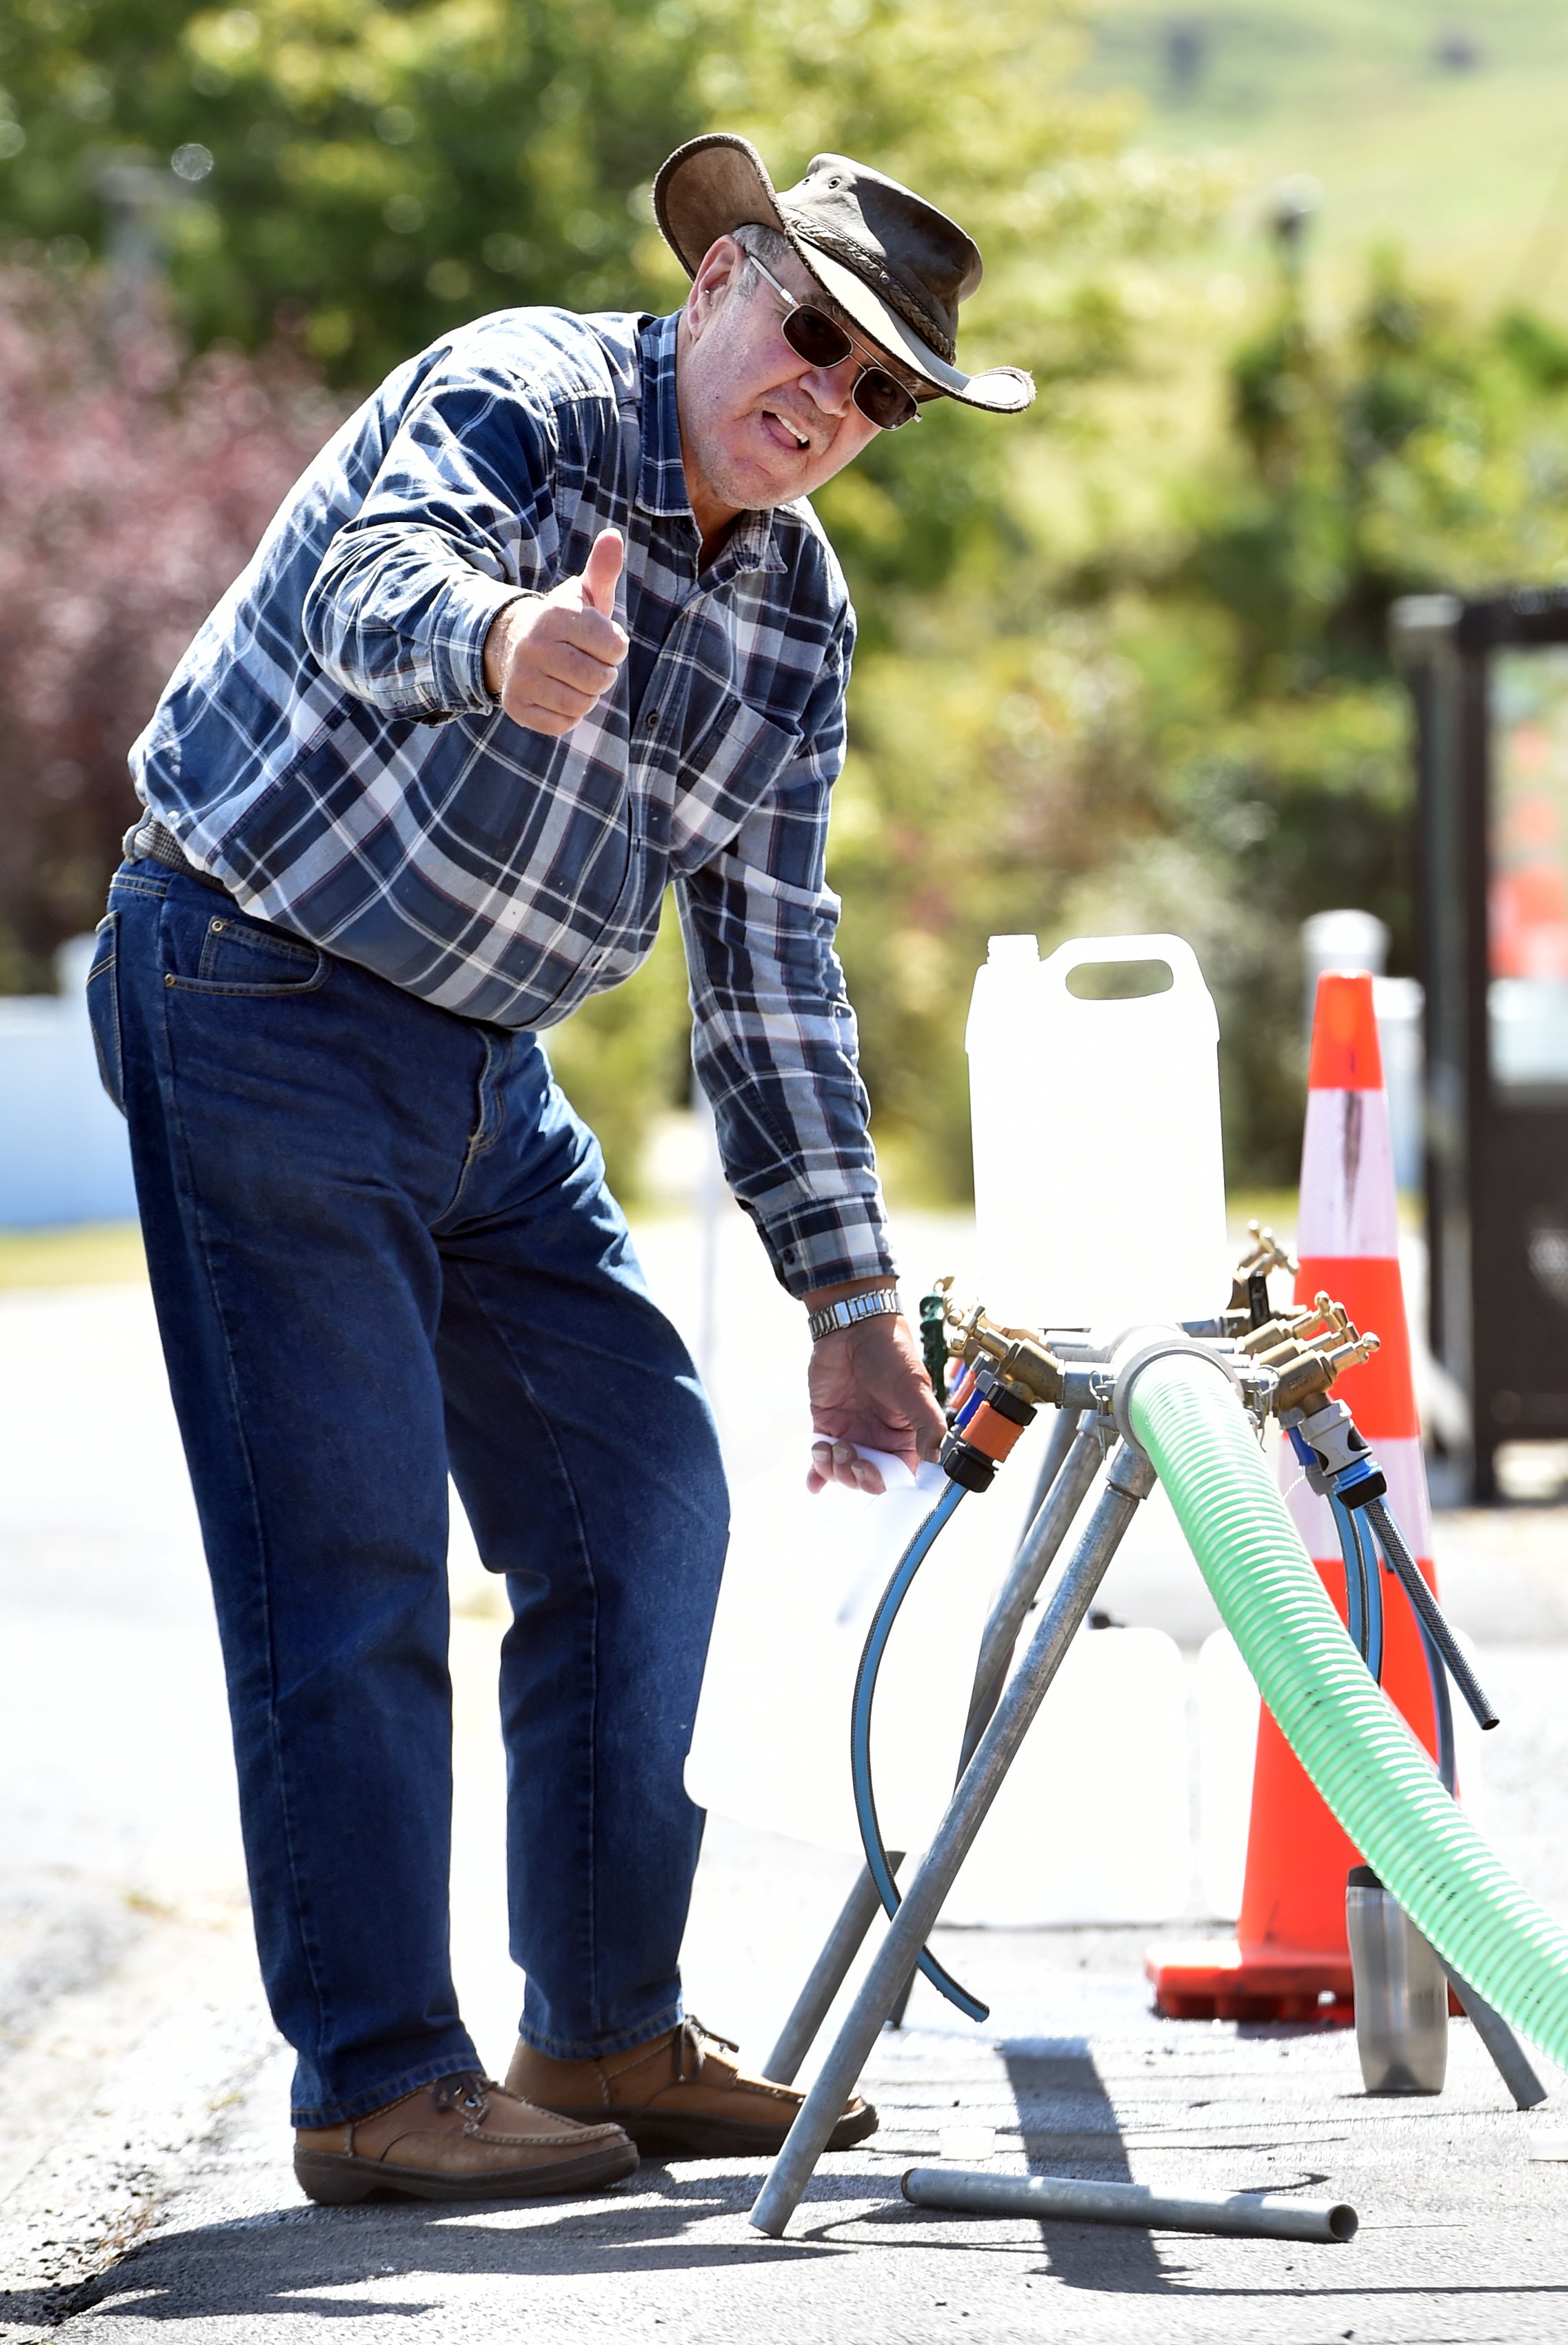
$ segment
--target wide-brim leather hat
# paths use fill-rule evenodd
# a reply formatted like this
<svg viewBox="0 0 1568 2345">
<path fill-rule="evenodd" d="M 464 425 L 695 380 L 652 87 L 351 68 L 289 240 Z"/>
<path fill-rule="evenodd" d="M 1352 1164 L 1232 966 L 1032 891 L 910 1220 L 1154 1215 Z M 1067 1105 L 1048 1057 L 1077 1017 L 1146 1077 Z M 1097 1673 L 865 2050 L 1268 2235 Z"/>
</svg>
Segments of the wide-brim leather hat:
<svg viewBox="0 0 1568 2345">
<path fill-rule="evenodd" d="M 847 316 L 903 367 L 937 392 L 986 411 L 1013 413 L 1029 406 L 1035 396 L 1034 380 L 1023 370 L 1003 365 L 970 376 L 956 362 L 957 309 L 981 281 L 983 264 L 976 244 L 955 222 L 910 189 L 853 159 L 828 153 L 815 157 L 796 186 L 776 192 L 757 149 L 738 134 L 714 133 L 687 142 L 667 159 L 654 182 L 653 205 L 659 228 L 692 277 L 715 240 L 751 222 L 781 231 L 810 274 Z"/>
</svg>

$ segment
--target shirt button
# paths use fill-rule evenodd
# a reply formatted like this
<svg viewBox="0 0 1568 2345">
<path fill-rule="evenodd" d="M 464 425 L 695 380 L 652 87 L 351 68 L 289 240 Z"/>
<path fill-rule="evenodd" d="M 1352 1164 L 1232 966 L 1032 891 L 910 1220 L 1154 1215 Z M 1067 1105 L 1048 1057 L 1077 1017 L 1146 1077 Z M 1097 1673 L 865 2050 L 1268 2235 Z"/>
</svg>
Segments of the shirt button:
<svg viewBox="0 0 1568 2345">
<path fill-rule="evenodd" d="M 644 730 L 650 731 L 655 728 L 659 718 L 659 710 L 652 709 L 645 713 L 642 721 Z"/>
</svg>

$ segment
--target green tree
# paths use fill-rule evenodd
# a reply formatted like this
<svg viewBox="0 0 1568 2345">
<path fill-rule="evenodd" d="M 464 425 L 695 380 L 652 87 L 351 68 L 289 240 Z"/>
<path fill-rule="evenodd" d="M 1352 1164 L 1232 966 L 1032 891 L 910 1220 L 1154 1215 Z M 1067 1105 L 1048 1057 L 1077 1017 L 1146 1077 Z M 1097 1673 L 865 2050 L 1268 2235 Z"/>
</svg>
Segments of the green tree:
<svg viewBox="0 0 1568 2345">
<path fill-rule="evenodd" d="M 1205 225 L 1226 185 L 1207 165 L 1128 155 L 1125 110 L 1066 90 L 1078 37 L 1069 1 L 833 0 L 806 10 L 773 0 L 417 0 L 395 7 L 285 0 L 198 11 L 161 0 L 18 0 L 0 38 L 0 232 L 62 266 L 105 245 L 105 188 L 135 198 L 164 244 L 173 299 L 195 341 L 265 342 L 280 318 L 336 382 L 359 386 L 461 318 L 511 302 L 672 306 L 683 280 L 651 225 L 647 187 L 663 155 L 699 128 L 737 127 L 755 138 L 783 185 L 822 148 L 854 151 L 935 194 L 979 237 L 989 271 L 965 340 L 973 363 L 1004 356 L 1034 367 L 1043 396 L 1029 417 L 1000 422 L 939 407 L 829 487 L 821 502 L 863 613 L 863 661 L 851 715 L 860 749 L 835 853 L 853 885 L 845 936 L 879 1122 L 961 1185 L 966 1114 L 951 1033 L 965 952 L 989 919 L 1022 925 L 1055 868 L 1096 851 L 1082 815 L 1096 736 L 1078 739 L 1070 641 L 1043 615 L 1031 472 L 1050 440 L 1077 429 L 1086 401 L 1134 367 L 1138 327 L 1118 271 Z M 675 1087 L 680 995 L 667 948 L 631 993 L 593 1004 L 557 1041 L 576 1097 L 606 1127 L 623 1178 L 648 1112 Z M 998 832 L 982 817 L 996 736 L 1007 812 Z M 923 1008 L 936 937 L 946 955 L 946 1008 Z M 1049 675 L 1027 722 L 1011 680 Z M 1005 846 L 1000 872 L 966 844 L 967 827 Z M 1047 817 L 1058 798 L 1077 809 L 1070 844 Z M 867 815 L 885 842 L 852 839 Z M 1050 738 L 1077 778 L 1060 781 Z M 127 740 L 147 711 L 126 710 Z"/>
<path fill-rule="evenodd" d="M 1302 1095 L 1299 923 L 1314 910 L 1351 903 L 1378 912 L 1393 930 L 1395 968 L 1411 969 L 1411 784 L 1405 695 L 1388 655 L 1389 605 L 1402 594 L 1559 580 L 1568 574 L 1568 345 L 1540 321 L 1517 313 L 1478 323 L 1407 282 L 1394 257 L 1375 257 L 1360 307 L 1338 334 L 1313 328 L 1300 286 L 1287 276 L 1274 316 L 1233 356 L 1229 439 L 1182 489 L 1183 545 L 1177 559 L 1123 584 L 1115 636 L 1138 673 L 1145 756 L 1157 777 L 1158 851 L 1124 853 L 1095 874 L 1099 898 L 1169 907 L 1171 871 L 1188 873 L 1197 922 L 1209 921 L 1228 1073 L 1228 1142 L 1238 1171 L 1276 1183 L 1295 1178 Z"/>
</svg>

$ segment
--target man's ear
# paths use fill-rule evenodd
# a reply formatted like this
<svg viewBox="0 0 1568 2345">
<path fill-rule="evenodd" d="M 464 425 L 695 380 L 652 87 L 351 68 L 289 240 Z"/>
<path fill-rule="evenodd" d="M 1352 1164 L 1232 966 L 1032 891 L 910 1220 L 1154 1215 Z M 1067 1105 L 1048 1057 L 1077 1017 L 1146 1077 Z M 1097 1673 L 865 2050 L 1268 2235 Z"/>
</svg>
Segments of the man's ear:
<svg viewBox="0 0 1568 2345">
<path fill-rule="evenodd" d="M 693 280 L 685 304 L 685 320 L 693 338 L 700 337 L 706 325 L 739 281 L 746 263 L 746 254 L 734 239 L 726 235 L 717 239 L 707 251 Z"/>
</svg>

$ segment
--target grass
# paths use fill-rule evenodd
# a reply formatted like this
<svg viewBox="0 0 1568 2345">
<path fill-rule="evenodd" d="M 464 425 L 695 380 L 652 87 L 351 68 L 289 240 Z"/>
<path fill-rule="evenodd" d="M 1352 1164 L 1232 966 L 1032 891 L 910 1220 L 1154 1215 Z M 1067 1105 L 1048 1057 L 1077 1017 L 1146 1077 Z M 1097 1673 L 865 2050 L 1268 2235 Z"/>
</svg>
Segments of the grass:
<svg viewBox="0 0 1568 2345">
<path fill-rule="evenodd" d="M 139 1226 L 133 1221 L 54 1227 L 0 1230 L 0 1289 L 47 1287 L 143 1282 L 147 1274 Z"/>
<path fill-rule="evenodd" d="M 1568 317 L 1568 12 L 1553 0 L 1244 0 L 1179 8 L 1154 0 L 1101 0 L 1086 79 L 1100 89 L 1129 89 L 1144 101 L 1143 143 L 1162 149 L 1229 148 L 1239 157 L 1251 189 L 1232 239 L 1238 260 L 1263 259 L 1257 228 L 1270 188 L 1288 175 L 1305 174 L 1320 182 L 1320 204 L 1310 235 L 1316 284 L 1330 300 L 1352 294 L 1371 249 L 1391 242 L 1404 251 L 1418 272 L 1486 310 L 1515 299 Z M 1172 70 L 1172 31 L 1180 23 L 1196 36 L 1199 63 L 1184 84 Z M 1471 43 L 1474 61 L 1462 71 L 1442 62 L 1439 49 L 1459 36 Z"/>
</svg>

